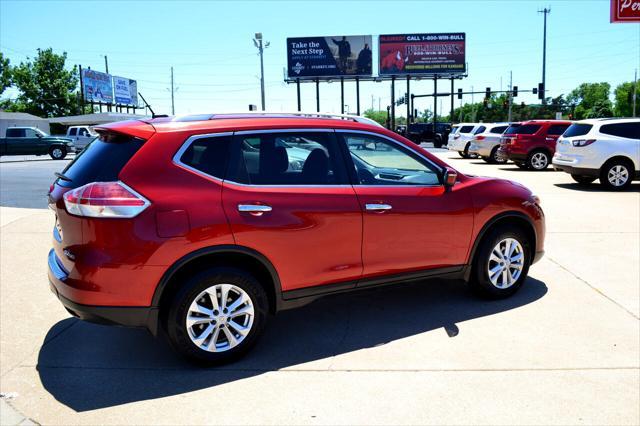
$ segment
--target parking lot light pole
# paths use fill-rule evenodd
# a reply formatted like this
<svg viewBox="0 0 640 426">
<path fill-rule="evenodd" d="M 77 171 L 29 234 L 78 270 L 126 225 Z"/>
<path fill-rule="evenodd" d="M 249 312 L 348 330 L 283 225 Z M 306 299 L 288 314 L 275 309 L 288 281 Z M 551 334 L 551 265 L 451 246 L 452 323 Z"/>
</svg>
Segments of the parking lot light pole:
<svg viewBox="0 0 640 426">
<path fill-rule="evenodd" d="M 538 13 L 544 13 L 544 20 L 543 43 L 543 55 L 542 78 L 542 84 L 543 92 L 541 95 L 543 104 L 546 104 L 546 97 L 545 93 L 546 87 L 546 50 L 547 20 L 547 16 L 551 10 L 550 8 L 544 8 L 543 10 L 539 10 Z"/>
</svg>

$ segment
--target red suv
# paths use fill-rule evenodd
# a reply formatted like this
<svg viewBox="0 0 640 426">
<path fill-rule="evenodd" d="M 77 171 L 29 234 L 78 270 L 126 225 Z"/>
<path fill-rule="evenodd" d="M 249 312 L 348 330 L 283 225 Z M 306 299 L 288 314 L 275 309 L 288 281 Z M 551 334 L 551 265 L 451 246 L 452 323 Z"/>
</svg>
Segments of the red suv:
<svg viewBox="0 0 640 426">
<path fill-rule="evenodd" d="M 519 168 L 539 171 L 547 168 L 551 162 L 555 151 L 556 141 L 572 123 L 570 121 L 550 120 L 533 120 L 520 123 L 513 123 L 502 135 L 500 147 L 497 152 L 497 156 L 503 159 L 512 160 Z"/>
<path fill-rule="evenodd" d="M 524 283 L 530 265 L 542 256 L 545 231 L 544 216 L 537 199 L 527 188 L 506 180 L 461 175 L 413 142 L 383 128 L 354 119 L 307 115 L 205 115 L 120 122 L 95 129 L 101 135 L 70 163 L 50 188 L 49 203 L 56 216 L 53 245 L 48 258 L 50 287 L 71 314 L 87 321 L 147 328 L 156 336 L 162 329 L 177 352 L 203 364 L 234 360 L 248 350 L 262 332 L 268 314 L 302 305 L 322 295 L 427 278 L 463 279 L 474 289 L 491 297 L 507 297 Z"/>
</svg>

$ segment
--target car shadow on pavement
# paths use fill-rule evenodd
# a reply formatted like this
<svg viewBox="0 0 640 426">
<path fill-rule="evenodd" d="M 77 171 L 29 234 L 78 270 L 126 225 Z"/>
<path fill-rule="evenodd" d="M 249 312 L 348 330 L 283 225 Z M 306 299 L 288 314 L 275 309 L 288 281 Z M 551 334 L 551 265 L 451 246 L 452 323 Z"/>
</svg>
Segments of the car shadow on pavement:
<svg viewBox="0 0 640 426">
<path fill-rule="evenodd" d="M 616 192 L 606 189 L 596 181 L 590 184 L 586 185 L 581 185 L 577 183 L 559 183 L 553 184 L 557 187 L 565 189 L 568 189 L 585 192 L 608 193 Z M 640 192 L 640 182 L 636 182 L 631 184 L 629 188 L 621 192 Z"/>
<path fill-rule="evenodd" d="M 215 368 L 204 369 L 192 366 L 174 354 L 162 339 L 154 339 L 147 331 L 90 324 L 71 318 L 60 321 L 50 329 L 39 352 L 37 370 L 43 386 L 57 400 L 79 413 L 134 402 L 171 396 L 213 387 L 285 368 L 323 370 L 332 364 L 322 361 L 334 356 L 378 346 L 400 339 L 441 329 L 452 339 L 462 332 L 456 324 L 482 317 L 498 314 L 535 302 L 546 294 L 547 288 L 543 282 L 530 277 L 518 293 L 507 299 L 490 301 L 473 297 L 462 282 L 433 281 L 386 287 L 348 294 L 327 297 L 305 307 L 280 313 L 271 319 L 262 338 L 250 353 L 239 362 Z M 311 366 L 299 366 L 312 361 L 321 361 Z"/>
</svg>

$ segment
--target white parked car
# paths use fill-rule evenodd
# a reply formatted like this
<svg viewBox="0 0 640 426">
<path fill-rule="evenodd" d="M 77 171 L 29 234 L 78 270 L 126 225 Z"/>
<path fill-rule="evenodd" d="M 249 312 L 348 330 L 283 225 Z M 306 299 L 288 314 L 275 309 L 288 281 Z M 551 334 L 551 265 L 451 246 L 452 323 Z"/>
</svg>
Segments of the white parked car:
<svg viewBox="0 0 640 426">
<path fill-rule="evenodd" d="M 501 136 L 509 126 L 509 123 L 505 122 L 503 123 L 487 123 L 485 131 L 474 136 L 468 150 L 469 154 L 474 154 L 482 158 L 485 162 L 492 163 L 504 163 L 507 161 L 502 157 L 497 157 L 497 151 L 500 145 Z"/>
<path fill-rule="evenodd" d="M 65 136 L 73 141 L 77 152 L 78 152 L 85 148 L 89 143 L 95 139 L 98 135 L 91 126 L 72 126 L 67 129 L 67 132 Z"/>
<path fill-rule="evenodd" d="M 485 131 L 486 129 L 486 124 L 478 123 L 461 123 L 454 126 L 448 140 L 448 149 L 451 150 L 456 151 L 464 158 L 476 158 L 475 154 L 470 154 L 468 150 L 469 150 L 471 142 L 474 136 Z"/>
<path fill-rule="evenodd" d="M 580 121 L 573 124 L 565 131 L 556 144 L 556 150 L 552 162 L 554 168 L 570 173 L 573 179 L 580 184 L 589 184 L 598 178 L 604 187 L 614 190 L 621 190 L 627 188 L 634 179 L 640 179 L 640 119 L 634 118 L 625 119 L 593 119 Z"/>
</svg>

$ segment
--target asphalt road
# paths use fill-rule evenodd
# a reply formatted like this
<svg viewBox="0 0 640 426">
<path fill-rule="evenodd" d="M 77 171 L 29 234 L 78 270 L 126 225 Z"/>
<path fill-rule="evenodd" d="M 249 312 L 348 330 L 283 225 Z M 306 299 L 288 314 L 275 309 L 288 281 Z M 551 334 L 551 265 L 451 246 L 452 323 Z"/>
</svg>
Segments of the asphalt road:
<svg viewBox="0 0 640 426">
<path fill-rule="evenodd" d="M 50 246 L 53 217 L 43 197 L 52 179 L 52 172 L 61 169 L 64 162 L 45 162 L 0 164 L 2 193 L 0 199 L 0 392 L 11 396 L 2 399 L 2 423 L 16 423 L 26 417 L 43 424 L 565 424 L 640 424 L 640 183 L 634 183 L 631 191 L 620 193 L 603 192 L 598 185 L 579 187 L 564 172 L 524 172 L 511 165 L 488 165 L 478 160 L 465 160 L 441 150 L 437 154 L 463 172 L 509 178 L 525 184 L 540 196 L 547 218 L 546 256 L 530 269 L 530 278 L 516 295 L 504 301 L 486 301 L 473 298 L 462 284 L 439 282 L 420 283 L 325 298 L 305 307 L 273 317 L 256 349 L 240 362 L 215 369 L 198 369 L 184 363 L 165 344 L 143 331 L 89 324 L 71 318 L 48 289 L 45 258 Z"/>
</svg>

